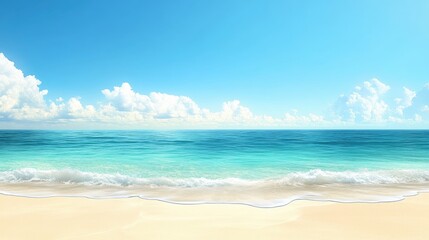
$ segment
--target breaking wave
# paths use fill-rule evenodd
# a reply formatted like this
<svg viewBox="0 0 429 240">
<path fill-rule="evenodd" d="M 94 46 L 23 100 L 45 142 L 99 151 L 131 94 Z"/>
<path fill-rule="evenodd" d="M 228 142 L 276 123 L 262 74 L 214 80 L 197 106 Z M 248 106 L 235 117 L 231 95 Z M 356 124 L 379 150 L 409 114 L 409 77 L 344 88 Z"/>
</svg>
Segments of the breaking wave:
<svg viewBox="0 0 429 240">
<path fill-rule="evenodd" d="M 41 170 L 30 168 L 20 169 L 0 172 L 0 183 L 28 183 L 35 182 L 65 184 L 76 184 L 106 186 L 137 186 L 170 187 L 192 188 L 205 187 L 230 186 L 242 186 L 260 184 L 264 184 L 279 186 L 311 186 L 337 184 L 369 185 L 384 184 L 416 184 L 429 183 L 429 171 L 421 170 L 385 170 L 371 171 L 367 170 L 359 171 L 327 171 L 318 169 L 302 172 L 296 172 L 286 173 L 284 177 L 269 179 L 259 179 L 257 180 L 234 178 L 212 179 L 208 178 L 169 178 L 165 177 L 153 178 L 146 178 L 123 175 L 118 173 L 114 174 L 87 172 L 70 169 L 60 170 Z"/>
</svg>

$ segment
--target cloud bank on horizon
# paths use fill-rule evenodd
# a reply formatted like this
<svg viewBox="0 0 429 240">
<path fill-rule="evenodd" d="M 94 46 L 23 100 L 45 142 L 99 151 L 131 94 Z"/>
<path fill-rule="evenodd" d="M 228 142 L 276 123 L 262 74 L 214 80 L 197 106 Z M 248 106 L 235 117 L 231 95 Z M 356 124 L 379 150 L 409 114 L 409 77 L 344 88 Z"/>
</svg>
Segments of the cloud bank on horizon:
<svg viewBox="0 0 429 240">
<path fill-rule="evenodd" d="M 0 128 L 115 128 L 119 129 L 124 128 L 334 128 L 379 127 L 394 126 L 398 128 L 420 126 L 426 128 L 429 117 L 429 82 L 418 93 L 404 86 L 402 96 L 397 97 L 391 102 L 385 99 L 385 95 L 389 92 L 390 86 L 375 78 L 364 82 L 347 95 L 341 95 L 325 115 L 310 114 L 301 115 L 296 111 L 286 113 L 280 118 L 264 115 L 256 115 L 247 107 L 242 105 L 239 100 L 235 100 L 224 102 L 221 111 L 215 112 L 201 107 L 189 97 L 172 95 L 164 93 L 154 92 L 145 95 L 134 91 L 129 83 L 123 83 L 110 89 L 101 90 L 104 99 L 101 103 L 84 105 L 77 96 L 66 100 L 60 98 L 53 100 L 47 99 L 48 90 L 40 90 L 41 81 L 31 75 L 27 76 L 0 52 Z"/>
</svg>

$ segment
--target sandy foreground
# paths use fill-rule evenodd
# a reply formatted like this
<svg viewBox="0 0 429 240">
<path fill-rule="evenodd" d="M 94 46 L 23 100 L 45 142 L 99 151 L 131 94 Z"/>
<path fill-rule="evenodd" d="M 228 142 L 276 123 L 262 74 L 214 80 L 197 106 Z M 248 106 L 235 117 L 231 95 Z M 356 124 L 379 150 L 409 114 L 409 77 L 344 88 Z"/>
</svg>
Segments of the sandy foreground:
<svg viewBox="0 0 429 240">
<path fill-rule="evenodd" d="M 264 209 L 240 205 L 179 205 L 134 198 L 101 200 L 78 198 L 43 198 L 37 199 L 8 196 L 0 196 L 0 240 L 15 239 L 179 239 L 334 239 L 429 239 L 429 194 L 421 194 L 399 202 L 385 203 L 337 203 L 302 201 L 296 201 L 284 207 Z"/>
</svg>

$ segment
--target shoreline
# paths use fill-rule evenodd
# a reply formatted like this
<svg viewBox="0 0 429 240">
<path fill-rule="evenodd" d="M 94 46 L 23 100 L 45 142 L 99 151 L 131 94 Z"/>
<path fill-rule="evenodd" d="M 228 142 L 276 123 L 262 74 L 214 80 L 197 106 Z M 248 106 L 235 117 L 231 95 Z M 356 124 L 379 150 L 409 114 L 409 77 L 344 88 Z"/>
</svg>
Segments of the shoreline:
<svg viewBox="0 0 429 240">
<path fill-rule="evenodd" d="M 337 203 L 380 203 L 400 201 L 413 196 L 424 193 L 429 193 L 429 186 L 423 183 L 405 184 L 341 184 L 300 186 L 260 185 L 247 185 L 204 187 L 168 187 L 164 186 L 156 187 L 140 185 L 128 186 L 93 185 L 43 182 L 23 182 L 19 183 L 0 183 L 0 195 L 33 198 L 41 198 L 64 197 L 96 199 L 132 199 L 151 200 L 180 205 L 223 204 L 244 205 L 259 208 L 274 208 L 286 206 L 296 201 L 332 202 Z"/>
<path fill-rule="evenodd" d="M 372 203 L 343 203 L 297 200 L 285 206 L 272 208 L 260 208 L 236 204 L 207 204 L 195 205 L 173 204 L 159 201 L 133 198 L 101 199 L 92 199 L 80 197 L 64 197 L 34 198 L 0 195 L 0 239 L 7 239 L 283 239 L 287 238 L 298 239 L 429 239 L 429 233 L 429 193 L 421 193 L 400 201 Z"/>
<path fill-rule="evenodd" d="M 38 196 L 31 196 L 22 194 L 8 193 L 0 190 L 0 197 L 12 197 L 33 199 L 68 198 L 74 198 L 79 199 L 79 198 L 98 201 L 106 200 L 129 199 L 135 199 L 145 201 L 151 201 L 174 205 L 185 206 L 212 205 L 233 205 L 242 206 L 260 209 L 272 209 L 286 207 L 295 202 L 305 201 L 309 202 L 318 203 L 350 204 L 375 204 L 392 203 L 399 202 L 418 196 L 422 194 L 429 194 L 429 190 L 415 190 L 417 191 L 412 191 L 395 196 L 381 200 L 348 200 L 324 199 L 314 199 L 296 198 L 289 201 L 285 201 L 286 203 L 280 205 L 268 206 L 263 206 L 255 205 L 243 202 L 214 202 L 206 201 L 184 202 L 179 201 L 167 200 L 160 198 L 154 198 L 139 196 L 118 196 L 98 197 L 94 197 L 82 195 L 60 195 Z"/>
</svg>

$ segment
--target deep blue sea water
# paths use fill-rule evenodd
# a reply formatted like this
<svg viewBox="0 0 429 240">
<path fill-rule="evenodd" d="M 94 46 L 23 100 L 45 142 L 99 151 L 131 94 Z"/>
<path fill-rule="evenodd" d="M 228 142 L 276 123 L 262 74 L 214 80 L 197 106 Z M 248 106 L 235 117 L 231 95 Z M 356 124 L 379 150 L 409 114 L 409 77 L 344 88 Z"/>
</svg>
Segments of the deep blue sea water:
<svg viewBox="0 0 429 240">
<path fill-rule="evenodd" d="M 429 189 L 429 131 L 415 130 L 238 130 L 174 131 L 52 131 L 4 130 L 0 133 L 0 191 L 4 193 L 34 196 L 81 195 L 93 197 L 125 197 L 136 196 L 182 202 L 229 202 L 250 204 L 260 206 L 277 206 L 294 199 L 338 200 L 342 201 L 391 199 L 400 198 L 405 194 Z"/>
</svg>

